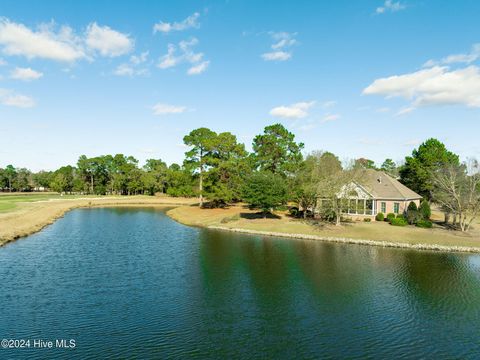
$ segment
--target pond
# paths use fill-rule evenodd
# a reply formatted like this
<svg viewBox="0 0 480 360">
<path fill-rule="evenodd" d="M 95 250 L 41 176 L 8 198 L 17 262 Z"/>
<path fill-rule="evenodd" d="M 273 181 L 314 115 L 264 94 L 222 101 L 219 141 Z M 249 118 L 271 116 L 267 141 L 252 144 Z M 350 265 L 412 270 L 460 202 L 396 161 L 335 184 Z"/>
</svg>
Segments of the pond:
<svg viewBox="0 0 480 360">
<path fill-rule="evenodd" d="M 163 210 L 147 208 L 74 209 L 43 231 L 0 248 L 0 338 L 30 340 L 30 345 L 20 349 L 0 349 L 0 358 L 83 358 L 276 358 L 480 358 L 480 259 L 478 255 L 441 253 L 264 237 L 187 227 L 170 219 Z M 45 348 L 40 341 L 53 341 L 53 348 Z M 57 339 L 72 347 L 57 347 Z"/>
</svg>

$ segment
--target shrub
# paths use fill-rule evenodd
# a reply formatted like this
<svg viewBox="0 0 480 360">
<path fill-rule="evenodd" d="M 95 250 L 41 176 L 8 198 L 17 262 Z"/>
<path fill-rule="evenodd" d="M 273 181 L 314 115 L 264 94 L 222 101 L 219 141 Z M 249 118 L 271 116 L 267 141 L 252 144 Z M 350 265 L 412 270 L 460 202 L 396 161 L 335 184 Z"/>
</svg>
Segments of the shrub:
<svg viewBox="0 0 480 360">
<path fill-rule="evenodd" d="M 406 220 L 403 218 L 395 218 L 390 221 L 390 223 L 391 225 L 396 226 L 406 226 L 408 224 Z"/>
<path fill-rule="evenodd" d="M 335 211 L 331 209 L 327 209 L 320 214 L 320 218 L 325 221 L 331 222 L 335 220 L 336 219 L 336 215 Z"/>
<path fill-rule="evenodd" d="M 418 220 L 419 218 L 419 214 L 418 209 L 416 203 L 412 201 L 412 202 L 409 203 L 406 213 L 406 218 L 407 222 L 411 225 L 415 224 Z"/>
<path fill-rule="evenodd" d="M 369 218 L 364 218 L 363 221 L 366 222 L 371 222 L 371 219 Z"/>
<path fill-rule="evenodd" d="M 376 221 L 384 221 L 385 216 L 384 215 L 382 212 L 379 212 L 376 216 L 376 218 L 375 216 Z"/>
<path fill-rule="evenodd" d="M 431 221 L 427 220 L 418 220 L 415 225 L 418 227 L 423 228 L 432 228 L 433 225 Z"/>
<path fill-rule="evenodd" d="M 396 217 L 398 219 L 402 219 L 406 220 L 404 215 L 402 214 L 397 214 Z"/>
<path fill-rule="evenodd" d="M 418 210 L 407 210 L 406 217 L 407 222 L 411 225 L 416 223 L 419 219 L 420 217 Z"/>
<path fill-rule="evenodd" d="M 290 215 L 296 217 L 299 215 L 299 208 L 297 207 L 290 207 L 289 210 Z"/>
<path fill-rule="evenodd" d="M 387 221 L 391 223 L 392 220 L 396 218 L 394 217 L 396 217 L 394 213 L 389 213 L 388 215 L 387 213 L 386 220 Z"/>
<path fill-rule="evenodd" d="M 407 212 L 411 210 L 416 210 L 414 211 L 418 210 L 417 206 L 415 202 L 411 201 L 408 206 L 407 208 Z"/>
<path fill-rule="evenodd" d="M 423 199 L 418 209 L 421 217 L 424 220 L 429 220 L 431 216 L 431 209 L 429 204 L 428 201 L 424 200 Z"/>
</svg>

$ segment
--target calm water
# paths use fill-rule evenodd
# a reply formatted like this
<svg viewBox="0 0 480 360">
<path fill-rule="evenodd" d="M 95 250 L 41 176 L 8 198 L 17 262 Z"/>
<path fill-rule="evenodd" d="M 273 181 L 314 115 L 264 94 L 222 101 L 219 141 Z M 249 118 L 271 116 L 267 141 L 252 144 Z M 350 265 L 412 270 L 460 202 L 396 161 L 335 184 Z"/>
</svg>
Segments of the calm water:
<svg viewBox="0 0 480 360">
<path fill-rule="evenodd" d="M 480 358 L 480 257 L 476 255 L 434 253 L 256 237 L 187 227 L 170 220 L 163 212 L 151 209 L 82 209 L 73 211 L 41 232 L 0 249 L 0 339 L 76 339 L 75 349 L 0 349 L 0 358 L 188 358 L 413 358 Z"/>
</svg>

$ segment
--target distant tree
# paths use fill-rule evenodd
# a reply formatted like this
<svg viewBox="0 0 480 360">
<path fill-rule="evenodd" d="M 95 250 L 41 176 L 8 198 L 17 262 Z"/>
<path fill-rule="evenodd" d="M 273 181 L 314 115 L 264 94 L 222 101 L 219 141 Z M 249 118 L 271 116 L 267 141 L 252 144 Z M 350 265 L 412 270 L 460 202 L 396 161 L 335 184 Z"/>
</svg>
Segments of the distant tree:
<svg viewBox="0 0 480 360">
<path fill-rule="evenodd" d="M 183 168 L 179 165 L 174 163 L 170 165 L 167 171 L 166 193 L 171 196 L 178 197 L 182 196 L 189 197 L 195 196 L 195 192 L 194 187 L 196 186 L 195 179 L 191 176 L 191 172 L 187 169 Z"/>
<path fill-rule="evenodd" d="M 287 199 L 287 189 L 285 181 L 281 176 L 268 172 L 256 172 L 249 177 L 246 182 L 243 189 L 243 199 L 252 207 L 261 209 L 264 213 L 264 217 L 276 207 L 286 203 Z"/>
<path fill-rule="evenodd" d="M 88 159 L 85 155 L 81 155 L 78 160 L 77 162 L 77 166 L 80 174 L 84 179 L 87 191 L 87 192 L 92 194 L 94 191 L 94 186 L 95 174 L 94 165 L 91 159 Z"/>
<path fill-rule="evenodd" d="M 150 194 L 153 195 L 158 191 L 164 194 L 166 190 L 167 174 L 168 169 L 166 163 L 159 159 L 147 159 L 144 169 L 148 175 L 144 175 L 144 180 L 148 185 L 147 189 Z"/>
<path fill-rule="evenodd" d="M 251 167 L 247 159 L 247 153 L 243 144 L 238 143 L 235 135 L 228 132 L 218 134 L 212 142 L 211 155 L 207 161 L 208 171 L 204 187 L 206 196 L 215 205 L 223 205 L 232 201 L 241 199 L 241 190 L 245 179 L 251 171 Z"/>
<path fill-rule="evenodd" d="M 33 183 L 37 188 L 43 187 L 44 188 L 49 188 L 50 180 L 51 182 L 53 173 L 49 171 L 40 171 L 32 175 Z"/>
<path fill-rule="evenodd" d="M 4 175 L 7 181 L 7 186 L 9 190 L 9 192 L 12 192 L 12 185 L 14 180 L 17 173 L 15 167 L 12 165 L 7 165 L 5 169 L 4 170 Z"/>
<path fill-rule="evenodd" d="M 186 145 L 192 148 L 185 153 L 186 157 L 185 161 L 185 165 L 194 169 L 199 171 L 199 200 L 201 208 L 204 202 L 203 195 L 203 189 L 204 173 L 206 169 L 206 166 L 210 160 L 211 154 L 215 139 L 218 135 L 213 131 L 204 127 L 193 130 L 187 135 L 183 139 L 185 145 Z"/>
<path fill-rule="evenodd" d="M 354 167 L 357 169 L 376 169 L 375 162 L 372 160 L 364 158 L 358 158 L 360 159 L 356 159 L 354 163 Z"/>
<path fill-rule="evenodd" d="M 460 166 L 459 156 L 446 149 L 446 146 L 438 140 L 433 138 L 426 141 L 413 151 L 411 156 L 406 157 L 405 164 L 399 169 L 400 180 L 403 184 L 410 188 L 429 200 L 432 200 L 432 185 L 431 176 L 437 170 L 451 165 L 456 166 Z"/>
<path fill-rule="evenodd" d="M 381 167 L 381 171 L 382 170 L 386 173 L 396 178 L 398 175 L 398 171 L 396 163 L 392 160 L 393 159 L 388 158 L 382 163 Z"/>
<path fill-rule="evenodd" d="M 287 130 L 282 124 L 275 124 L 265 127 L 263 134 L 256 136 L 253 141 L 253 161 L 258 169 L 264 171 L 269 171 L 275 174 L 279 174 L 283 176 L 294 173 L 299 167 L 303 158 L 301 152 L 305 144 L 295 142 L 295 135 Z"/>
<path fill-rule="evenodd" d="M 61 193 L 65 192 L 68 187 L 68 180 L 64 174 L 62 173 L 55 173 L 52 177 L 51 181 L 49 185 L 49 188 L 56 192 Z"/>
<path fill-rule="evenodd" d="M 75 172 L 76 169 L 69 165 L 68 166 L 64 166 L 55 171 L 51 177 L 51 181 L 49 187 L 53 190 L 60 193 L 67 192 L 73 192 Z"/>
<path fill-rule="evenodd" d="M 32 174 L 28 169 L 24 168 L 20 168 L 16 169 L 15 175 L 12 182 L 11 183 L 12 188 L 16 191 L 31 191 L 32 187 Z"/>
</svg>

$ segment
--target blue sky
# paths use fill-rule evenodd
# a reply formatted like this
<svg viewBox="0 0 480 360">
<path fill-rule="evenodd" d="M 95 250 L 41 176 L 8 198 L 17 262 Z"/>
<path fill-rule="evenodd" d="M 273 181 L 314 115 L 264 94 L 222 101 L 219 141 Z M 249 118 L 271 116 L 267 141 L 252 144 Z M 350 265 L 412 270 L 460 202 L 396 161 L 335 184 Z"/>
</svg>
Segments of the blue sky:
<svg viewBox="0 0 480 360">
<path fill-rule="evenodd" d="M 182 161 L 185 149 L 182 145 L 182 137 L 194 128 L 205 126 L 217 131 L 232 131 L 250 150 L 252 138 L 270 124 L 280 122 L 296 134 L 298 140 L 304 142 L 306 151 L 329 149 L 343 159 L 365 157 L 380 162 L 389 157 L 399 161 L 421 142 L 430 137 L 439 138 L 463 158 L 480 156 L 479 134 L 480 96 L 480 50 L 479 1 L 473 1 L 261 1 L 40 1 L 2 0 L 0 7 L 0 167 L 10 164 L 35 170 L 56 168 L 62 165 L 76 163 L 78 156 L 122 153 L 135 156 L 142 162 L 148 158 L 161 158 L 169 163 Z"/>
</svg>

